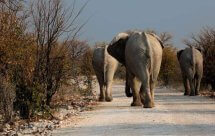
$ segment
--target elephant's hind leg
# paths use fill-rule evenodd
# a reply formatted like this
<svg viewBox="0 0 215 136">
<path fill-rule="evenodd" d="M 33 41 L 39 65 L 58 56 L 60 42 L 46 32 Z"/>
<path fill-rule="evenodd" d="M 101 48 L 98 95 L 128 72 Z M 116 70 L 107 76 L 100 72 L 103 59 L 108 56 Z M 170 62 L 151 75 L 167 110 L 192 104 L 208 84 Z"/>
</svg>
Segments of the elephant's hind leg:
<svg viewBox="0 0 215 136">
<path fill-rule="evenodd" d="M 189 89 L 190 91 L 189 86 L 189 80 L 185 77 L 183 77 L 183 81 L 184 87 L 185 88 L 184 95 L 189 95 Z"/>
<path fill-rule="evenodd" d="M 149 86 L 150 82 L 150 78 L 148 70 L 144 71 L 141 72 L 143 72 L 141 77 L 142 85 L 140 91 L 140 96 L 141 100 L 144 105 L 144 108 L 152 108 L 153 106 L 153 102 L 151 93 L 150 88 L 150 84 Z"/>
<path fill-rule="evenodd" d="M 100 85 L 100 91 L 99 100 L 100 102 L 104 102 L 105 100 L 105 91 L 104 93 L 105 88 L 104 85 Z"/>
<path fill-rule="evenodd" d="M 131 77 L 130 81 L 131 79 L 131 87 L 133 95 L 133 103 L 132 101 L 131 106 L 142 106 L 142 104 L 140 100 L 139 91 L 141 83 L 134 77 Z"/>
<path fill-rule="evenodd" d="M 126 71 L 126 78 L 125 89 L 125 93 L 127 97 L 132 97 L 133 95 L 131 91 L 130 90 L 129 76 L 127 70 Z"/>
<path fill-rule="evenodd" d="M 113 100 L 112 93 L 112 81 L 107 81 L 107 84 L 105 94 L 106 95 L 105 99 L 107 102 L 111 102 Z"/>
<path fill-rule="evenodd" d="M 100 91 L 99 97 L 99 101 L 104 102 L 105 100 L 105 88 L 102 74 L 96 73 L 97 78 L 99 83 Z"/>
<path fill-rule="evenodd" d="M 144 108 L 150 108 L 154 107 L 154 100 L 153 102 L 152 97 L 150 89 L 144 85 L 142 85 L 140 91 L 140 97 L 142 102 L 144 106 Z"/>
<path fill-rule="evenodd" d="M 195 95 L 199 95 L 200 86 L 201 82 L 201 77 L 199 77 L 197 76 L 195 80 L 196 80 L 195 93 Z"/>
<path fill-rule="evenodd" d="M 189 80 L 190 92 L 190 96 L 195 96 L 195 75 L 192 73 L 194 73 L 192 68 L 188 68 L 190 69 L 187 69 L 186 74 L 187 79 Z"/>
<path fill-rule="evenodd" d="M 191 89 L 190 96 L 195 96 L 195 83 L 194 79 L 189 79 L 190 89 Z"/>
<path fill-rule="evenodd" d="M 103 82 L 100 82 L 99 84 L 100 88 L 100 92 L 99 99 L 100 102 L 104 102 L 105 100 L 105 87 Z"/>
<path fill-rule="evenodd" d="M 117 68 L 117 65 L 115 64 L 108 64 L 106 68 L 108 70 L 106 71 L 105 72 L 106 77 L 105 75 L 106 80 L 105 78 L 106 82 L 105 80 L 106 84 L 105 82 L 106 85 L 105 96 L 106 94 L 105 99 L 107 102 L 111 102 L 113 100 L 112 93 L 112 84 L 115 72 Z"/>
<path fill-rule="evenodd" d="M 154 91 L 155 85 L 155 81 L 151 81 L 150 85 L 150 89 L 152 100 L 152 106 L 155 107 L 154 100 Z"/>
</svg>

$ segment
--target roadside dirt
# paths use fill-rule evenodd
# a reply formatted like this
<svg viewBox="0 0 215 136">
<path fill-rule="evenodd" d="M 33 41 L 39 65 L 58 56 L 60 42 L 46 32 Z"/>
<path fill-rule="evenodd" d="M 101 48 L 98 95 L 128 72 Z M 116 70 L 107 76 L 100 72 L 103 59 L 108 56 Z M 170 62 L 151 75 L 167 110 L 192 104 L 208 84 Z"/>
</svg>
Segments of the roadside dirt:
<svg viewBox="0 0 215 136">
<path fill-rule="evenodd" d="M 180 92 L 175 91 L 177 90 L 166 88 L 157 88 L 155 93 L 156 103 L 155 101 L 156 107 L 152 109 L 145 109 L 141 107 L 129 107 L 132 100 L 131 98 L 126 98 L 124 92 L 124 85 L 113 85 L 113 94 L 114 100 L 110 103 L 101 103 L 95 107 L 95 110 L 82 113 L 79 119 L 76 120 L 73 125 L 66 128 L 62 128 L 55 131 L 53 133 L 54 136 L 126 136 L 165 135 L 169 135 L 206 136 L 210 136 L 215 135 L 215 101 L 206 97 L 198 96 L 193 97 L 185 96 Z"/>
</svg>

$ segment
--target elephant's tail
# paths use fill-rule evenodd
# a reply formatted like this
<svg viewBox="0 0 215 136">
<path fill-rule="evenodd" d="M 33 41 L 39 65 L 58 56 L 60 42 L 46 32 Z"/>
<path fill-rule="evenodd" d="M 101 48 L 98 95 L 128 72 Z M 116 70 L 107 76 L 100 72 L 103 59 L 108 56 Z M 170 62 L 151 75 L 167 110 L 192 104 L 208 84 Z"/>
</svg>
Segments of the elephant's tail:
<svg viewBox="0 0 215 136">
<path fill-rule="evenodd" d="M 147 63 L 149 66 L 149 72 L 152 67 L 153 61 L 152 63 L 153 59 L 152 61 L 152 55 L 151 57 L 152 53 L 152 50 L 151 50 L 149 38 L 147 37 L 147 33 L 143 32 L 142 33 L 142 37 L 145 48 L 146 61 L 149 61 Z"/>
<path fill-rule="evenodd" d="M 108 45 L 105 45 L 104 49 L 104 53 L 103 58 L 104 56 L 103 61 L 104 59 L 104 64 L 103 71 L 104 71 L 103 75 L 104 73 L 103 77 L 104 79 L 103 80 L 106 85 L 107 80 L 106 82 L 107 77 L 106 79 L 107 74 L 106 76 L 107 72 L 107 53 L 108 55 L 107 50 Z"/>
</svg>

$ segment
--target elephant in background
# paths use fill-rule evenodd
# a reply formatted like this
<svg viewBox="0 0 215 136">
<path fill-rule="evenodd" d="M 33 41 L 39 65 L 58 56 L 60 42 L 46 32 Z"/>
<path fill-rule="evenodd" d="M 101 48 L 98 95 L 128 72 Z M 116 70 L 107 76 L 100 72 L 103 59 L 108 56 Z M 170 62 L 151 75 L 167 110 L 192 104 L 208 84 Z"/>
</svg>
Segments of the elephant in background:
<svg viewBox="0 0 215 136">
<path fill-rule="evenodd" d="M 112 95 L 112 84 L 115 72 L 116 72 L 118 65 L 118 61 L 110 55 L 108 54 L 107 49 L 107 45 L 104 47 L 96 47 L 98 48 L 94 49 L 92 63 L 95 73 L 99 83 L 100 88 L 100 92 L 99 101 L 105 101 L 109 102 L 113 100 Z M 126 81 L 126 89 L 125 87 L 126 95 L 129 97 L 133 96 L 132 95 L 130 92 L 130 88 Z"/>
<path fill-rule="evenodd" d="M 192 47 L 181 50 L 177 52 L 177 56 L 180 66 L 182 74 L 184 87 L 185 89 L 184 95 L 188 95 L 192 96 L 199 95 L 200 85 L 203 74 L 203 57 L 200 51 L 194 48 L 195 47 Z M 190 89 L 190 93 L 189 91 Z"/>
<path fill-rule="evenodd" d="M 128 76 L 127 78 L 133 94 L 133 101 L 130 106 L 140 106 L 143 104 L 145 109 L 146 108 L 150 108 L 154 107 L 154 89 L 160 69 L 162 58 L 163 46 L 162 42 L 158 36 L 154 34 L 140 31 L 129 31 L 127 32 L 123 32 L 118 34 L 114 37 L 112 41 L 108 47 L 108 53 L 118 60 L 118 61 L 124 65 L 125 65 L 127 72 Z"/>
</svg>

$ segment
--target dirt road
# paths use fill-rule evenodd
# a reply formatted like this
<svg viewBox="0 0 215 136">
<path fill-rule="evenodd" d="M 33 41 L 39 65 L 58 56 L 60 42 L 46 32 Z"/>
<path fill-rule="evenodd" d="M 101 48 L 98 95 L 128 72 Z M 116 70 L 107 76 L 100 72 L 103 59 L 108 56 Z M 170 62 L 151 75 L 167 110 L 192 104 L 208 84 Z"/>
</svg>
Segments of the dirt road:
<svg viewBox="0 0 215 136">
<path fill-rule="evenodd" d="M 81 118 L 76 124 L 70 127 L 66 128 L 59 129 L 53 132 L 53 136 L 128 136 L 163 135 L 171 135 L 210 136 L 215 135 L 215 101 L 205 97 L 197 96 L 195 97 L 183 96 L 182 93 L 171 90 L 172 89 L 158 88 L 156 90 L 156 107 L 152 109 L 144 109 L 141 107 L 130 107 L 131 98 L 126 98 L 124 94 L 124 85 L 113 85 L 113 91 L 114 101 L 110 103 L 102 103 L 95 108 L 95 110 L 87 112 L 82 113 Z"/>
</svg>

